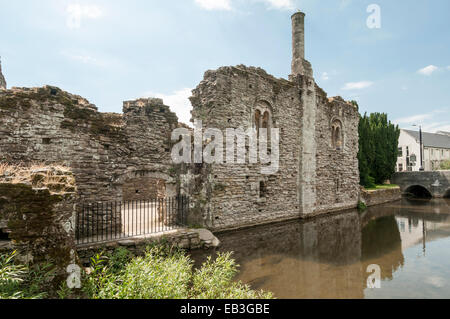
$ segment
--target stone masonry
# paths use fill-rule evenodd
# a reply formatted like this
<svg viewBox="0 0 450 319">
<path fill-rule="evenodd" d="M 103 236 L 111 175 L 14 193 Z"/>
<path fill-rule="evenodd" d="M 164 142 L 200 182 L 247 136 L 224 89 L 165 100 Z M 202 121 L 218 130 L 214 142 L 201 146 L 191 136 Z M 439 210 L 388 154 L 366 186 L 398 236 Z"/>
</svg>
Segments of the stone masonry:
<svg viewBox="0 0 450 319">
<path fill-rule="evenodd" d="M 95 106 L 82 97 L 70 94 L 55 87 L 31 88 L 15 88 L 0 91 L 0 161 L 11 163 L 31 163 L 60 164 L 71 168 L 77 183 L 79 202 L 120 201 L 170 197 L 183 194 L 191 196 L 190 222 L 214 229 L 226 229 L 309 216 L 356 207 L 359 198 L 358 141 L 358 126 L 359 116 L 357 107 L 339 97 L 331 98 L 315 83 L 311 64 L 304 59 L 304 13 L 293 14 L 293 50 L 292 73 L 288 79 L 277 79 L 259 68 L 242 66 L 226 67 L 206 72 L 203 80 L 193 92 L 191 102 L 193 107 L 192 120 L 203 120 L 203 128 L 217 128 L 224 132 L 228 128 L 280 128 L 280 166 L 277 174 L 261 175 L 261 164 L 193 164 L 173 165 L 170 153 L 175 142 L 171 141 L 171 133 L 175 128 L 185 127 L 160 99 L 142 99 L 124 102 L 123 114 L 100 113 Z"/>
<path fill-rule="evenodd" d="M 77 196 L 75 180 L 70 170 L 60 167 L 41 167 L 21 168 L 3 165 L 0 170 L 0 230 L 8 235 L 10 242 L 4 240 L 0 241 L 0 251 L 4 249 L 8 250 L 12 249 L 17 250 L 19 259 L 25 263 L 31 263 L 50 262 L 55 268 L 55 277 L 53 282 L 57 285 L 67 277 L 66 268 L 72 264 L 78 264 L 75 242 L 75 221 Z"/>
<path fill-rule="evenodd" d="M 2 89 L 6 89 L 7 85 L 5 78 L 2 73 L 1 59 L 0 62 L 0 90 Z"/>
<path fill-rule="evenodd" d="M 292 74 L 289 80 L 278 79 L 268 74 L 263 69 L 240 65 L 235 67 L 222 67 L 215 71 L 207 71 L 203 80 L 192 93 L 193 119 L 202 119 L 204 127 L 221 129 L 224 133 L 226 128 L 241 128 L 245 130 L 256 126 L 260 110 L 266 111 L 270 120 L 269 127 L 280 128 L 280 170 L 274 175 L 261 175 L 261 165 L 243 165 L 205 165 L 187 173 L 184 186 L 200 207 L 191 214 L 201 214 L 210 227 L 217 229 L 231 228 L 293 218 L 304 217 L 356 207 L 359 198 L 358 139 L 359 114 L 357 107 L 339 97 L 331 98 L 315 83 L 310 63 L 304 59 L 304 13 L 298 13 L 293 16 L 293 51 Z M 199 186 L 199 177 L 202 173 L 204 183 Z"/>
</svg>

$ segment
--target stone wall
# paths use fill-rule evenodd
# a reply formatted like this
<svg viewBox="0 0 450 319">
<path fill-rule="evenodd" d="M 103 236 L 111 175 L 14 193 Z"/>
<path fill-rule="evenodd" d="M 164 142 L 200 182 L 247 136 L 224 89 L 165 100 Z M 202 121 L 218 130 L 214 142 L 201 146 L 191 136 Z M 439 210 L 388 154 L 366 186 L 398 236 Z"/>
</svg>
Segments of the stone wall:
<svg viewBox="0 0 450 319">
<path fill-rule="evenodd" d="M 3 75 L 2 71 L 1 60 L 0 63 L 0 90 L 2 89 L 6 89 L 7 85 L 6 81 Z"/>
<path fill-rule="evenodd" d="M 81 245 L 77 247 L 77 252 L 82 264 L 89 265 L 90 263 L 90 259 L 97 254 L 112 254 L 117 249 L 121 247 L 125 248 L 136 256 L 143 255 L 148 247 L 159 243 L 169 247 L 187 250 L 197 250 L 202 249 L 207 250 L 211 248 L 215 248 L 219 246 L 220 242 L 210 231 L 203 229 L 186 229 L 188 230 L 174 231 L 161 236 L 146 238 L 134 238 L 122 240 L 101 245 L 96 244 L 90 245 Z"/>
<path fill-rule="evenodd" d="M 59 284 L 63 279 L 67 278 L 66 270 L 69 265 L 78 263 L 75 245 L 75 221 L 76 211 L 75 206 L 77 198 L 74 176 L 67 169 L 46 167 L 26 169 L 20 169 L 2 166 L 0 173 L 0 223 L 3 232 L 8 234 L 11 241 L 8 245 L 0 245 L 7 250 L 17 250 L 19 258 L 23 263 L 34 263 L 49 262 L 54 266 L 56 271 L 55 284 Z"/>
<path fill-rule="evenodd" d="M 339 97 L 330 99 L 314 80 L 312 66 L 305 58 L 305 13 L 298 12 L 292 16 L 293 56 L 290 80 L 275 78 L 259 68 L 242 66 L 226 67 L 206 72 L 203 80 L 194 91 L 190 99 L 193 106 L 192 120 L 201 120 L 204 128 L 220 129 L 223 133 L 228 129 L 243 129 L 278 128 L 280 135 L 279 171 L 268 175 L 263 174 L 261 164 L 208 164 L 204 163 L 173 165 L 171 158 L 171 133 L 175 128 L 184 127 L 161 99 L 142 99 L 124 102 L 123 114 L 99 113 L 96 107 L 83 98 L 49 86 L 34 89 L 18 88 L 0 91 L 0 161 L 32 163 L 62 164 L 71 168 L 77 181 L 80 202 L 136 200 L 188 194 L 191 198 L 189 222 L 196 225 L 205 225 L 213 229 L 227 229 L 302 217 L 309 217 L 319 214 L 356 207 L 359 198 L 358 143 L 358 108 Z"/>
<path fill-rule="evenodd" d="M 261 164 L 222 164 L 202 165 L 185 173 L 183 186 L 194 197 L 196 202 L 202 201 L 206 203 L 197 212 L 212 229 L 225 229 L 252 225 L 299 217 L 305 217 L 327 212 L 356 207 L 359 196 L 359 174 L 357 157 L 358 149 L 358 132 L 359 114 L 357 108 L 339 97 L 328 99 L 325 93 L 315 84 L 309 64 L 304 60 L 306 75 L 292 76 L 290 80 L 278 79 L 268 74 L 263 69 L 241 66 L 220 68 L 215 71 L 206 71 L 204 79 L 194 91 L 191 100 L 193 107 L 193 119 L 203 120 L 203 128 L 216 128 L 224 132 L 228 128 L 240 128 L 244 130 L 255 127 L 255 112 L 262 108 L 270 111 L 272 122 L 272 128 L 280 128 L 280 156 L 279 171 L 271 175 L 261 174 Z M 332 123 L 339 123 L 342 131 L 342 137 L 338 147 L 333 144 Z M 265 188 L 262 196 L 261 187 Z"/>
<path fill-rule="evenodd" d="M 325 93 L 320 88 L 316 88 L 318 109 L 316 123 L 316 136 L 315 140 L 317 145 L 316 162 L 316 172 L 317 172 L 315 184 L 316 194 L 316 213 L 331 211 L 335 211 L 355 207 L 358 201 L 360 188 L 359 185 L 359 166 L 357 157 L 359 148 L 359 136 L 358 132 L 359 120 L 359 116 L 358 109 L 350 103 L 345 101 L 339 97 L 328 99 Z M 341 121 L 342 127 L 343 139 L 341 149 L 332 146 L 332 133 L 331 126 L 334 121 Z"/>
<path fill-rule="evenodd" d="M 174 181 L 170 177 L 170 153 L 171 149 L 170 134 L 179 124 L 176 115 L 158 99 L 142 99 L 134 101 L 124 102 L 124 114 L 99 113 L 96 107 L 81 97 L 67 93 L 57 88 L 47 86 L 42 88 L 16 88 L 0 91 L 0 161 L 12 163 L 33 163 L 60 164 L 71 168 L 77 181 L 79 200 L 88 202 L 107 201 L 119 201 L 123 199 L 123 185 L 127 184 L 129 188 L 137 178 L 162 179 L 168 184 L 169 189 Z M 154 188 L 140 187 L 131 199 L 153 197 L 155 192 Z"/>
<path fill-rule="evenodd" d="M 300 157 L 299 150 L 301 109 L 298 92 L 294 84 L 288 81 L 274 78 L 261 69 L 240 67 L 224 67 L 217 70 L 206 72 L 204 79 L 194 91 L 191 100 L 193 107 L 193 118 L 203 121 L 204 128 L 217 128 L 224 132 L 228 128 L 241 128 L 245 130 L 254 127 L 254 113 L 256 107 L 265 107 L 271 111 L 275 128 L 280 128 L 280 166 L 279 173 L 270 176 L 261 174 L 261 164 L 240 164 L 208 165 L 204 164 L 202 169 L 204 188 L 195 195 L 208 203 L 204 213 L 208 226 L 218 229 L 280 220 L 301 215 L 297 200 L 297 169 Z M 261 182 L 266 185 L 265 197 L 260 196 Z"/>
<path fill-rule="evenodd" d="M 402 196 L 402 192 L 400 188 L 383 189 L 375 190 L 365 190 L 363 187 L 361 190 L 361 200 L 367 207 L 379 205 L 400 200 L 401 200 Z"/>
</svg>

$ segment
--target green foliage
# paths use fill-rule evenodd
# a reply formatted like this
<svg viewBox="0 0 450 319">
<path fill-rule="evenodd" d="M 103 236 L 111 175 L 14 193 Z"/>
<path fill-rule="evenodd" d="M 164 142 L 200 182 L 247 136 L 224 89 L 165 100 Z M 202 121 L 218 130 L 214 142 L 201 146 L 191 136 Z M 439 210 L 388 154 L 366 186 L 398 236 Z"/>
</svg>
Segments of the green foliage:
<svg viewBox="0 0 450 319">
<path fill-rule="evenodd" d="M 450 170 L 450 160 L 446 160 L 448 161 L 444 161 L 443 163 L 441 163 L 440 169 L 443 170 Z"/>
<path fill-rule="evenodd" d="M 97 293 L 103 289 L 109 282 L 114 280 L 115 277 L 112 271 L 107 267 L 107 261 L 105 257 L 100 254 L 98 254 L 91 258 L 91 273 L 84 275 L 82 289 L 85 294 L 94 298 L 98 299 L 96 297 Z"/>
<path fill-rule="evenodd" d="M 360 213 L 362 213 L 366 211 L 367 209 L 367 208 L 366 204 L 360 201 L 359 200 L 357 208 Z"/>
<path fill-rule="evenodd" d="M 114 256 L 110 257 L 108 262 L 99 255 L 92 259 L 93 270 L 85 279 L 85 293 L 93 299 L 206 299 L 238 298 L 245 299 L 272 298 L 272 294 L 252 291 L 249 287 L 237 282 L 232 281 L 237 272 L 237 264 L 230 258 L 230 254 L 219 255 L 215 261 L 210 258 L 201 268 L 194 271 L 192 260 L 182 251 L 170 249 L 166 246 L 159 245 L 148 248 L 144 256 L 132 258 L 127 263 L 128 255 L 123 251 L 117 251 Z M 125 262 L 120 268 L 119 260 Z"/>
<path fill-rule="evenodd" d="M 45 291 L 51 278 L 54 274 L 53 268 L 51 264 L 36 265 L 33 267 L 29 267 L 15 263 L 16 256 L 16 252 L 14 252 L 9 255 L 0 255 L 0 299 L 35 299 L 46 298 L 47 294 L 41 291 Z"/>
<path fill-rule="evenodd" d="M 154 245 L 148 247 L 143 257 L 133 257 L 129 251 L 123 248 L 117 249 L 114 254 L 107 256 L 99 253 L 91 259 L 90 273 L 83 273 L 81 295 L 68 287 L 66 281 L 62 282 L 58 290 L 52 295 L 41 291 L 50 291 L 48 284 L 54 273 L 51 265 L 38 265 L 30 267 L 15 264 L 16 253 L 6 256 L 0 255 L 0 299 L 33 299 L 55 297 L 62 299 L 85 297 L 95 299 L 254 299 L 273 298 L 271 293 L 253 291 L 249 286 L 233 280 L 238 271 L 238 266 L 229 254 L 219 254 L 215 260 L 209 258 L 200 269 L 193 269 L 193 261 L 183 251 L 170 249 L 167 245 Z"/>
<path fill-rule="evenodd" d="M 193 285 L 191 293 L 193 298 L 198 299 L 269 299 L 273 298 L 272 293 L 257 292 L 252 290 L 249 286 L 234 282 L 233 279 L 236 275 L 238 271 L 238 267 L 233 259 L 231 259 L 231 253 L 219 255 L 214 262 L 210 256 L 201 268 L 196 270 L 193 277 Z"/>
<path fill-rule="evenodd" d="M 108 265 L 111 271 L 116 274 L 121 272 L 120 271 L 123 269 L 124 265 L 128 264 L 132 259 L 133 258 L 133 254 L 128 250 L 125 248 L 121 247 L 117 249 L 116 250 L 116 251 L 108 257 L 109 262 Z"/>
<path fill-rule="evenodd" d="M 369 188 L 374 188 L 378 184 L 382 184 L 394 174 L 398 156 L 398 142 L 400 134 L 400 129 L 388 120 L 387 114 L 373 113 L 373 114 L 361 116 L 359 126 L 359 152 L 358 156 L 360 171 L 360 182 L 362 186 Z"/>
<path fill-rule="evenodd" d="M 394 184 L 384 184 L 382 185 L 376 185 L 373 187 L 366 187 L 366 190 L 375 190 L 386 189 L 390 189 L 399 188 L 399 186 Z"/>
</svg>

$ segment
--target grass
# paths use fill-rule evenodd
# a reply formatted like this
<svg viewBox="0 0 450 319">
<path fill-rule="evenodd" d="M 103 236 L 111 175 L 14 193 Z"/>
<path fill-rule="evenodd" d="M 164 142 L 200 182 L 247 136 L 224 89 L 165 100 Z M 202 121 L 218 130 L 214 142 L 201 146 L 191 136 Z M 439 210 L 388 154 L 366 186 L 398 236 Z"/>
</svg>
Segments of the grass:
<svg viewBox="0 0 450 319">
<path fill-rule="evenodd" d="M 110 254 L 98 254 L 92 258 L 89 271 L 82 274 L 81 282 L 82 286 L 81 290 L 72 290 L 68 288 L 66 281 L 61 282 L 59 290 L 55 291 L 47 285 L 53 273 L 52 265 L 45 265 L 29 267 L 17 263 L 16 254 L 4 255 L 0 254 L 0 299 L 39 299 L 48 298 L 71 299 L 239 299 L 272 299 L 273 295 L 269 292 L 258 291 L 252 290 L 249 286 L 234 280 L 239 267 L 231 257 L 231 253 L 220 254 L 214 259 L 210 257 L 200 268 L 195 268 L 193 260 L 183 251 L 161 244 L 155 244 L 148 247 L 144 256 L 136 257 L 125 248 L 120 248 Z"/>
<path fill-rule="evenodd" d="M 48 188 L 55 192 L 64 191 L 72 191 L 75 187 L 75 181 L 69 168 L 59 165 L 47 165 L 36 163 L 25 165 L 20 164 L 18 165 L 11 165 L 4 162 L 0 162 L 0 183 L 19 184 L 30 184 L 35 188 Z"/>
<path fill-rule="evenodd" d="M 399 186 L 394 184 L 386 184 L 382 185 L 377 185 L 374 187 L 370 188 L 366 188 L 366 190 L 373 190 L 388 189 L 392 189 L 399 188 Z"/>
<path fill-rule="evenodd" d="M 122 248 L 118 249 L 112 256 L 108 257 L 98 255 L 91 260 L 92 271 L 84 280 L 84 292 L 90 299 L 272 299 L 273 295 L 267 292 L 252 290 L 249 286 L 233 280 L 237 273 L 239 267 L 231 257 L 230 253 L 218 255 L 216 259 L 209 258 L 199 269 L 194 269 L 192 260 L 185 252 L 162 245 L 149 247 L 143 257 L 132 257 Z"/>
<path fill-rule="evenodd" d="M 27 266 L 16 263 L 17 252 L 12 252 L 11 254 L 3 255 L 0 254 L 0 299 L 43 299 L 48 297 L 48 294 L 44 291 L 48 289 L 48 285 L 51 279 L 54 274 L 54 270 L 52 264 L 47 264 L 31 266 Z"/>
</svg>

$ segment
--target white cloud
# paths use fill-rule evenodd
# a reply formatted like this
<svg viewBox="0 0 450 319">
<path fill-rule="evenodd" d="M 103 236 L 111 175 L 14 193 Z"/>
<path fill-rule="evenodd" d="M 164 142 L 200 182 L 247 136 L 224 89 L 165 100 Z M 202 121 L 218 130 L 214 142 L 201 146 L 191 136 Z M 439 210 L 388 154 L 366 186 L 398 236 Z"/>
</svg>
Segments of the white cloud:
<svg viewBox="0 0 450 319">
<path fill-rule="evenodd" d="M 413 124 L 421 125 L 424 132 L 434 133 L 438 131 L 450 131 L 450 119 L 445 119 L 445 115 L 443 118 L 443 114 L 447 115 L 449 111 L 448 108 L 443 108 L 441 109 L 434 110 L 428 113 L 409 116 L 409 117 L 400 118 L 393 121 L 394 123 L 399 125 L 403 128 L 407 129 L 411 129 Z"/>
<path fill-rule="evenodd" d="M 415 115 L 398 119 L 392 122 L 396 123 L 394 124 L 414 124 L 422 122 L 425 120 L 430 119 L 433 117 L 433 113 L 429 113 L 427 114 L 423 114 Z"/>
<path fill-rule="evenodd" d="M 66 23 L 68 28 L 73 29 L 77 29 L 81 27 L 81 23 L 82 19 L 95 19 L 100 18 L 103 14 L 101 8 L 95 5 L 89 5 L 71 4 L 67 6 L 66 12 L 68 14 Z"/>
<path fill-rule="evenodd" d="M 437 68 L 439 67 L 437 67 L 433 65 L 430 65 L 426 67 L 417 71 L 420 74 L 424 75 L 429 76 L 434 72 L 439 69 Z"/>
<path fill-rule="evenodd" d="M 327 72 L 323 72 L 321 78 L 322 80 L 326 81 L 330 79 L 329 74 Z"/>
<path fill-rule="evenodd" d="M 143 94 L 146 97 L 154 97 L 158 98 L 163 99 L 165 105 L 170 106 L 171 111 L 176 113 L 179 119 L 179 121 L 191 126 L 190 120 L 191 116 L 190 111 L 192 110 L 192 106 L 188 98 L 192 95 L 192 89 L 184 88 L 185 89 L 178 90 L 170 94 L 151 93 L 151 92 Z"/>
<path fill-rule="evenodd" d="M 447 70 L 450 70 L 450 66 L 447 66 Z"/>
<path fill-rule="evenodd" d="M 195 3 L 204 9 L 209 10 L 225 10 L 227 11 L 232 9 L 230 0 L 195 0 Z"/>
<path fill-rule="evenodd" d="M 360 82 L 352 82 L 346 83 L 342 90 L 359 90 L 367 88 L 372 86 L 375 83 L 368 81 L 362 81 Z"/>
<path fill-rule="evenodd" d="M 259 0 L 269 5 L 269 7 L 274 9 L 289 10 L 293 10 L 294 8 L 294 4 L 292 0 Z"/>
</svg>

